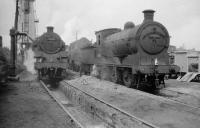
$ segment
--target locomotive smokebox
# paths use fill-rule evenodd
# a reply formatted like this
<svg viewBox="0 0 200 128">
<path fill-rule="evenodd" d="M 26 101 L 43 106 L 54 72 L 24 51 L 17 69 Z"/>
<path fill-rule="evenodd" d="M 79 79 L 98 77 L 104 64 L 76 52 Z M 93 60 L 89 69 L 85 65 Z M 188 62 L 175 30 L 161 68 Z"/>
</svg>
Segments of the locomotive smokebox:
<svg viewBox="0 0 200 128">
<path fill-rule="evenodd" d="M 154 12 L 156 11 L 149 9 L 147 10 L 145 10 L 143 11 L 144 15 L 144 21 L 142 22 L 147 22 L 155 20 L 154 19 Z"/>
<path fill-rule="evenodd" d="M 47 28 L 47 32 L 53 32 L 54 28 L 55 27 L 49 26 Z"/>
</svg>

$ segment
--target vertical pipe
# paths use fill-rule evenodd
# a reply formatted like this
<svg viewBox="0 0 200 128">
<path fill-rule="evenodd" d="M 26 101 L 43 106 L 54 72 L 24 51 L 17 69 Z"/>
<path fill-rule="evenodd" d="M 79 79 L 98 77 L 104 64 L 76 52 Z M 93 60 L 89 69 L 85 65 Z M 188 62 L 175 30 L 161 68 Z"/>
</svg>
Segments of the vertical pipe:
<svg viewBox="0 0 200 128">
<path fill-rule="evenodd" d="M 16 31 L 18 28 L 18 18 L 19 12 L 18 8 L 19 0 L 16 0 L 16 9 L 15 16 L 14 27 Z"/>
<path fill-rule="evenodd" d="M 15 73 L 16 69 L 16 32 L 15 28 L 13 28 L 10 30 L 11 44 L 11 51 L 9 52 L 11 52 L 10 56 L 11 54 L 10 61 L 11 64 L 10 71 L 11 69 L 10 74 L 12 76 L 16 76 L 16 71 Z"/>
<path fill-rule="evenodd" d="M 3 46 L 2 41 L 2 36 L 0 36 L 0 48 L 4 47 Z"/>
<path fill-rule="evenodd" d="M 10 61 L 11 65 L 10 70 L 10 76 L 14 76 L 15 78 L 16 74 L 16 67 L 17 51 L 17 38 L 18 22 L 18 18 L 19 12 L 18 8 L 19 0 L 16 0 L 16 8 L 15 15 L 14 28 L 10 29 L 11 45 L 11 51 L 9 52 L 11 52 L 10 56 L 11 54 Z"/>
</svg>

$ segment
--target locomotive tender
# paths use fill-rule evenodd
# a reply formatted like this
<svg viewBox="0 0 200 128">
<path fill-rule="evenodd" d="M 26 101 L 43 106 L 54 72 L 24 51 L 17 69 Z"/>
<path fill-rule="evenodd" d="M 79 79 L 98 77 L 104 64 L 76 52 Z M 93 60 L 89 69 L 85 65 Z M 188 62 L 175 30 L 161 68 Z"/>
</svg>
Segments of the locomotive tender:
<svg viewBox="0 0 200 128">
<path fill-rule="evenodd" d="M 144 19 L 142 23 L 136 26 L 131 22 L 127 22 L 124 26 L 124 30 L 117 28 L 112 28 L 101 30 L 96 32 L 96 42 L 93 47 L 89 47 L 82 49 L 82 58 L 81 62 L 84 64 L 94 64 L 96 68 L 95 68 L 100 75 L 100 77 L 110 80 L 114 82 L 123 82 L 124 85 L 128 87 L 133 87 L 137 88 L 141 85 L 150 86 L 154 88 L 159 87 L 162 83 L 164 86 L 164 76 L 172 70 L 178 72 L 180 68 L 178 66 L 169 64 L 169 56 L 167 52 L 169 45 L 170 38 L 167 30 L 161 23 L 154 21 L 154 10 L 143 10 L 144 15 Z"/>
<path fill-rule="evenodd" d="M 53 27 L 47 27 L 47 32 L 42 35 L 36 39 L 33 43 L 33 44 L 32 48 L 35 54 L 36 61 L 34 65 L 36 70 L 38 71 L 38 75 L 39 79 L 45 79 L 49 80 L 54 83 L 59 81 L 63 79 L 64 77 L 64 72 L 65 74 L 67 67 L 68 69 L 68 54 L 65 50 L 65 44 L 62 40 L 59 35 L 53 32 Z"/>
</svg>

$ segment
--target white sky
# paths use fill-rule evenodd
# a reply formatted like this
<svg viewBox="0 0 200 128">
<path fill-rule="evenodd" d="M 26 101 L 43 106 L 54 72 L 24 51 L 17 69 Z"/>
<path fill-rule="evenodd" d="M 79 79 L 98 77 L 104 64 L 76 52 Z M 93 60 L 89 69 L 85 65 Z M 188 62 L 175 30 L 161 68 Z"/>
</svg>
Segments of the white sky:
<svg viewBox="0 0 200 128">
<path fill-rule="evenodd" d="M 51 25 L 55 26 L 55 32 L 59 34 L 67 44 L 76 39 L 75 38 L 75 32 L 78 31 L 78 37 L 86 37 L 94 42 L 96 40 L 94 32 L 103 29 L 112 27 L 116 27 L 123 28 L 124 23 L 127 21 L 131 21 L 136 24 L 140 24 L 143 20 L 143 15 L 142 11 L 146 9 L 153 9 L 156 11 L 154 19 L 159 22 L 166 26 L 171 37 L 171 44 L 178 47 L 183 45 L 187 48 L 195 48 L 200 51 L 200 33 L 198 31 L 200 24 L 200 0 L 36 0 L 36 12 L 39 19 L 38 32 L 39 35 L 46 31 L 46 26 Z M 4 45 L 9 46 L 10 43 L 9 30 L 14 24 L 15 0 L 0 0 L 0 35 L 3 35 L 3 40 Z"/>
</svg>

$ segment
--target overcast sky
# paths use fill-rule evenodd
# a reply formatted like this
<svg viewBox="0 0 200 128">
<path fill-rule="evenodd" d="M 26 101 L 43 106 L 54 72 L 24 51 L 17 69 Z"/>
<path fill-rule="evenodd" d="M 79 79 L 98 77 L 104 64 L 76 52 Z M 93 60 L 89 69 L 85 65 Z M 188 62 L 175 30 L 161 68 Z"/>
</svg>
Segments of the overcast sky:
<svg viewBox="0 0 200 128">
<path fill-rule="evenodd" d="M 125 22 L 130 21 L 134 22 L 136 25 L 141 23 L 143 20 L 143 15 L 142 11 L 146 9 L 153 9 L 156 11 L 154 19 L 159 22 L 166 26 L 171 37 L 171 44 L 179 47 L 183 45 L 187 48 L 195 48 L 200 50 L 200 32 L 198 32 L 200 25 L 200 0 L 36 0 L 36 12 L 39 19 L 38 30 L 39 35 L 46 31 L 46 26 L 51 25 L 55 26 L 55 32 L 61 35 L 62 39 L 68 44 L 75 39 L 75 34 L 77 30 L 78 34 L 78 38 L 85 37 L 94 42 L 96 40 L 94 32 L 103 29 L 113 27 L 123 28 Z M 15 0 L 0 0 L 0 33 L 3 37 L 4 45 L 9 46 L 10 40 L 9 33 L 9 29 L 13 26 L 14 22 L 15 4 Z"/>
</svg>

